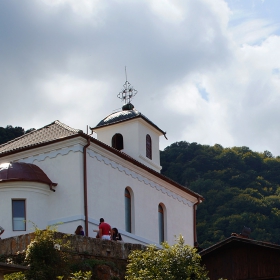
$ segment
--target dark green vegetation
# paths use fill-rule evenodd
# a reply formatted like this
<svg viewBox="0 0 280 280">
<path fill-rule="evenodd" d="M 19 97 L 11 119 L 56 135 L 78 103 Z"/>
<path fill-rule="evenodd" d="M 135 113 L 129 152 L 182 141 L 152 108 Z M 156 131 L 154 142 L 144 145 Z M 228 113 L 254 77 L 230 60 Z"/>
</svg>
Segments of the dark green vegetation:
<svg viewBox="0 0 280 280">
<path fill-rule="evenodd" d="M 181 142 L 177 142 L 164 149 L 161 154 L 162 173 L 177 182 L 202 195 L 206 200 L 198 206 L 197 215 L 197 226 L 198 240 L 202 248 L 206 248 L 226 238 L 230 237 L 231 233 L 240 233 L 244 226 L 250 227 L 252 231 L 250 238 L 257 240 L 271 242 L 280 244 L 280 157 L 274 158 L 270 152 L 259 153 L 251 151 L 248 147 L 241 147 L 225 148 L 217 144 L 213 146 L 202 145 L 195 143 Z"/>
<path fill-rule="evenodd" d="M 10 125 L 7 125 L 6 128 L 0 127 L 0 144 L 2 144 L 14 139 L 15 138 L 19 137 L 33 130 L 34 130 L 34 128 L 30 129 L 29 128 L 26 132 L 22 127 L 14 127 Z"/>
<path fill-rule="evenodd" d="M 154 279 L 169 280 L 193 279 L 200 280 L 211 280 L 207 276 L 208 273 L 204 267 L 200 264 L 201 259 L 197 252 L 197 250 L 191 246 L 185 245 L 183 237 L 180 235 L 177 239 L 177 243 L 170 246 L 167 242 L 162 243 L 162 250 L 158 250 L 155 245 L 151 245 L 146 248 L 146 250 L 136 250 L 131 252 L 128 258 L 128 262 L 125 279 L 128 280 Z"/>
</svg>

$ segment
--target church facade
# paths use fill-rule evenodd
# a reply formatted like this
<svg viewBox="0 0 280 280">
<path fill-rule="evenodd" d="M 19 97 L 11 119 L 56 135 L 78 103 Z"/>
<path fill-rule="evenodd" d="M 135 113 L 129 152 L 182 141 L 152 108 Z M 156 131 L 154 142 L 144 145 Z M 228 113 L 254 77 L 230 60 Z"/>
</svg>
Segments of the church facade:
<svg viewBox="0 0 280 280">
<path fill-rule="evenodd" d="M 82 225 L 87 236 L 94 237 L 101 217 L 113 227 L 117 227 L 125 242 L 160 245 L 163 240 L 171 244 L 175 243 L 175 236 L 182 234 L 187 244 L 193 245 L 196 240 L 196 206 L 203 201 L 203 197 L 160 174 L 159 137 L 166 134 L 146 117 L 135 109 L 128 98 L 121 111 L 109 115 L 90 130 L 97 134 L 97 139 L 81 131 L 70 127 L 56 120 L 52 123 L 15 139 L 0 146 L 0 225 L 5 228 L 2 238 L 25 234 L 34 230 L 34 224 L 41 229 L 57 223 L 59 232 L 73 233 L 78 225 Z"/>
</svg>

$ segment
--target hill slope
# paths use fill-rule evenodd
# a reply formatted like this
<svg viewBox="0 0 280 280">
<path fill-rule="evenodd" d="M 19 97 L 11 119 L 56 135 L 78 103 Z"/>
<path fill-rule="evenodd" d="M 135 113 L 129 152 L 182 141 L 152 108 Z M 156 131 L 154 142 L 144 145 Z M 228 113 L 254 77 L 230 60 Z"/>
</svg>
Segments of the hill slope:
<svg viewBox="0 0 280 280">
<path fill-rule="evenodd" d="M 204 196 L 205 201 L 198 206 L 197 215 L 197 228 L 198 240 L 202 247 L 206 248 L 213 244 L 230 236 L 233 232 L 240 233 L 244 226 L 252 228 L 251 238 L 280 244 L 280 231 L 279 227 L 280 217 L 280 157 L 274 158 L 270 152 L 259 153 L 251 151 L 248 147 L 242 147 L 224 148 L 220 145 L 208 146 L 195 143 L 182 142 L 178 142 L 171 145 L 161 152 L 161 165 L 163 166 L 162 173 L 183 185 Z"/>
</svg>

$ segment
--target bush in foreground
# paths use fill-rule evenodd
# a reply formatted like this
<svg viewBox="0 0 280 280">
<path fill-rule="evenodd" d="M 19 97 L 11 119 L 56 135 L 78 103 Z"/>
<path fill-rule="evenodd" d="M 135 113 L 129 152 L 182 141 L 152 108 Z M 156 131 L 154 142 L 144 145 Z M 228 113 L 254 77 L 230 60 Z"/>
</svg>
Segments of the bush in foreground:
<svg viewBox="0 0 280 280">
<path fill-rule="evenodd" d="M 146 280 L 150 279 L 171 280 L 184 280 L 188 279 L 205 280 L 210 280 L 207 276 L 207 272 L 204 267 L 200 264 L 201 258 L 195 248 L 184 244 L 184 240 L 182 236 L 178 236 L 177 243 L 171 246 L 166 242 L 162 243 L 162 250 L 153 245 L 148 246 L 145 251 L 137 250 L 133 251 L 129 256 L 125 280 Z"/>
</svg>

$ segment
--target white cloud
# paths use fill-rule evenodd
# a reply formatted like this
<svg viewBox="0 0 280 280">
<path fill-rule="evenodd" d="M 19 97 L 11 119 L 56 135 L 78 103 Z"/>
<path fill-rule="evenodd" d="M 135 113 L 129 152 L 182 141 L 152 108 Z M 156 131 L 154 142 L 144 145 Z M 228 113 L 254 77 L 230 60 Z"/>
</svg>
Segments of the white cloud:
<svg viewBox="0 0 280 280">
<path fill-rule="evenodd" d="M 254 1 L 254 8 L 242 1 L 204 0 L 157 0 L 149 1 L 131 0 L 97 1 L 79 0 L 46 0 L 38 1 L 24 0 L 17 2 L 5 0 L 0 2 L 0 53 L 1 115 L 0 126 L 8 125 L 39 128 L 57 119 L 71 126 L 85 130 L 86 125 L 94 126 L 103 118 L 122 105 L 117 96 L 125 80 L 124 67 L 127 66 L 129 82 L 139 91 L 133 102 L 135 107 L 168 133 L 169 140 L 161 141 L 161 149 L 173 142 L 183 140 L 211 145 L 218 143 L 224 146 L 247 146 L 258 151 L 269 150 L 275 155 L 280 154 L 280 134 L 278 130 L 280 73 L 279 57 L 280 41 L 278 34 L 279 19 L 262 16 L 261 11 L 271 11 L 272 7 L 269 1 Z"/>
</svg>

